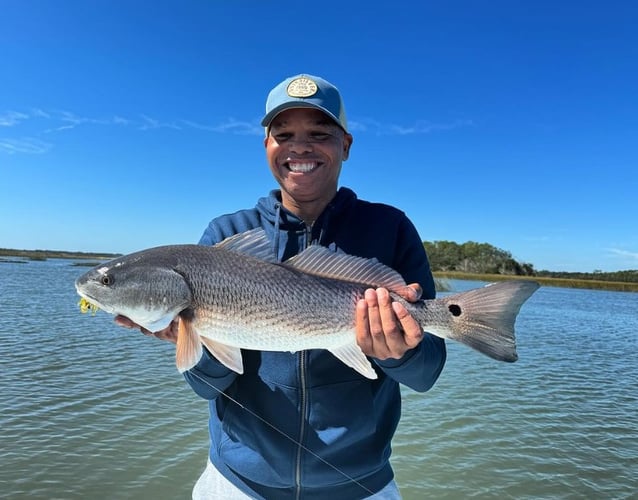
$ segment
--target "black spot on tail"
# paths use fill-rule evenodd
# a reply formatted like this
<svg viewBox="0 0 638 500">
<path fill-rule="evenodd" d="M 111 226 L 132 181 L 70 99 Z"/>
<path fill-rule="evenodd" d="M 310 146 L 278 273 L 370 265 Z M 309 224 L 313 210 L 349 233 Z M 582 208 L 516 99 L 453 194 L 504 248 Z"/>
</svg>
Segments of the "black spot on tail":
<svg viewBox="0 0 638 500">
<path fill-rule="evenodd" d="M 452 315 L 456 317 L 460 316 L 462 314 L 462 310 L 460 306 L 457 304 L 450 304 L 448 307 L 449 310 Z"/>
</svg>

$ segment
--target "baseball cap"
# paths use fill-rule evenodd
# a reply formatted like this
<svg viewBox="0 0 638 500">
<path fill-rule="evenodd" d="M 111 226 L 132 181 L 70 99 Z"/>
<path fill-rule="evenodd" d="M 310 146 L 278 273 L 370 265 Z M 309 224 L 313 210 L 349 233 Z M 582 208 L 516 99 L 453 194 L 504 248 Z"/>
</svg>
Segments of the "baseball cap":
<svg viewBox="0 0 638 500">
<path fill-rule="evenodd" d="M 347 132 L 347 121 L 343 101 L 338 89 L 329 82 L 322 78 L 310 75 L 301 74 L 286 79 L 273 88 L 269 94 L 266 103 L 266 113 L 261 122 L 262 126 L 268 128 L 275 116 L 285 110 L 295 108 L 313 108 L 318 109 L 330 117 Z"/>
</svg>

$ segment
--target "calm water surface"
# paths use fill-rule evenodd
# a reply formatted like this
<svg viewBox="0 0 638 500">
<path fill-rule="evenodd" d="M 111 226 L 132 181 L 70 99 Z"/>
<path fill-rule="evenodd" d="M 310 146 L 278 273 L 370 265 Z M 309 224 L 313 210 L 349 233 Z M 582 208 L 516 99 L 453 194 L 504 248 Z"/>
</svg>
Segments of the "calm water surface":
<svg viewBox="0 0 638 500">
<path fill-rule="evenodd" d="M 512 365 L 495 362 L 462 346 L 450 342 L 448 363 L 436 387 L 424 395 L 405 389 L 403 416 L 394 444 L 393 461 L 404 499 L 513 498 L 638 498 L 638 294 L 543 287 L 525 304 L 517 322 L 520 361 Z M 193 393 L 173 366 L 174 347 L 114 325 L 110 314 L 80 315 L 72 281 L 85 270 L 64 259 L 22 264 L 0 263 L 0 496 L 8 498 L 80 499 L 189 498 L 192 486 L 205 464 L 207 453 L 207 404 Z M 451 281 L 457 291 L 483 285 L 479 282 Z"/>
</svg>

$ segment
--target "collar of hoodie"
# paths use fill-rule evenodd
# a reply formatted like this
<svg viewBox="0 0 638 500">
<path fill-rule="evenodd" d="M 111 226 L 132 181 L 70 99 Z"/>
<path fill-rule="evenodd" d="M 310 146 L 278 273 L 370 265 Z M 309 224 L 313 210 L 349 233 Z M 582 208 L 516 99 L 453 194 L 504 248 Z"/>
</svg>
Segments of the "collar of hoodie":
<svg viewBox="0 0 638 500">
<path fill-rule="evenodd" d="M 299 251 L 313 243 L 327 245 L 331 243 L 327 241 L 328 231 L 332 219 L 347 208 L 352 203 L 356 200 L 356 194 L 349 189 L 341 187 L 333 199 L 319 217 L 311 226 L 307 226 L 305 222 L 284 208 L 281 202 L 281 195 L 279 190 L 274 190 L 270 192 L 269 196 L 261 199 L 257 206 L 262 216 L 271 223 L 274 231 L 273 238 L 273 253 L 281 261 L 285 256 L 288 239 L 294 235 L 301 240 L 297 245 Z"/>
</svg>

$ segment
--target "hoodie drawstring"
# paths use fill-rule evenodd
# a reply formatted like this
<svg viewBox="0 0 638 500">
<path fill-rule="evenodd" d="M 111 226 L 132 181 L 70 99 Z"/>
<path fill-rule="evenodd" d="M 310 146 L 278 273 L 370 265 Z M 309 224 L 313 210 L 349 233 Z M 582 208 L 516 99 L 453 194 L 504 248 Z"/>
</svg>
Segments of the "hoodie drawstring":
<svg viewBox="0 0 638 500">
<path fill-rule="evenodd" d="M 280 260 L 279 250 L 280 244 L 280 237 L 281 239 L 280 231 L 280 227 L 281 207 L 282 207 L 281 203 L 276 203 L 275 206 L 276 211 L 275 215 L 274 234 L 273 242 L 274 250 L 274 254 L 277 260 Z"/>
</svg>

